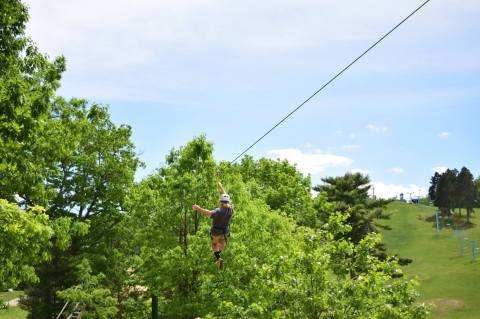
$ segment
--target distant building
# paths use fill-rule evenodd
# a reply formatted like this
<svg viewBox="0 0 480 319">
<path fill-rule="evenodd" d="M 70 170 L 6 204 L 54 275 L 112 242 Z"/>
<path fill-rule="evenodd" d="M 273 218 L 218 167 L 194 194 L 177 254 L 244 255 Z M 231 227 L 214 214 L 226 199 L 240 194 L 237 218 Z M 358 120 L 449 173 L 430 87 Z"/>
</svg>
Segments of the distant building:
<svg viewBox="0 0 480 319">
<path fill-rule="evenodd" d="M 406 202 L 406 200 L 404 198 L 404 194 L 402 193 L 400 193 L 400 201 L 402 202 Z"/>
</svg>

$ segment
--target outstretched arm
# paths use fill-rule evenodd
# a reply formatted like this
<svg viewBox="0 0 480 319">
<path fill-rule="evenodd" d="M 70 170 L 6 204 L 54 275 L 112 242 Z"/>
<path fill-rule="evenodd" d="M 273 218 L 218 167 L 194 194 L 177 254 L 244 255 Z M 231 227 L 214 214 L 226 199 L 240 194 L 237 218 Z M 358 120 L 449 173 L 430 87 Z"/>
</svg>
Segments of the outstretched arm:
<svg viewBox="0 0 480 319">
<path fill-rule="evenodd" d="M 219 190 L 220 194 L 224 194 L 226 193 L 223 186 L 217 176 L 217 186 Z"/>
<path fill-rule="evenodd" d="M 212 214 L 213 213 L 209 210 L 203 208 L 195 204 L 195 205 L 192 206 L 192 209 L 201 213 L 202 214 L 210 217 Z"/>
</svg>

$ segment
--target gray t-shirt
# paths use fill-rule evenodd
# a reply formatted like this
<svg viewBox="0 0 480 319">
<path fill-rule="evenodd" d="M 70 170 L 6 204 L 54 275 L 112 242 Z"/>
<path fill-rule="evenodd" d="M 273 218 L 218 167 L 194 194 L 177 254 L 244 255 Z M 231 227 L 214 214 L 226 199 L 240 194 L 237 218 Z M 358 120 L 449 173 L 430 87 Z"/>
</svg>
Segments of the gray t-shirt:
<svg viewBox="0 0 480 319">
<path fill-rule="evenodd" d="M 229 234 L 230 230 L 229 227 L 232 215 L 233 215 L 233 204 L 231 204 L 229 208 L 217 208 L 211 211 L 212 215 L 211 214 L 212 222 L 211 234 L 215 236 L 225 234 Z"/>
</svg>

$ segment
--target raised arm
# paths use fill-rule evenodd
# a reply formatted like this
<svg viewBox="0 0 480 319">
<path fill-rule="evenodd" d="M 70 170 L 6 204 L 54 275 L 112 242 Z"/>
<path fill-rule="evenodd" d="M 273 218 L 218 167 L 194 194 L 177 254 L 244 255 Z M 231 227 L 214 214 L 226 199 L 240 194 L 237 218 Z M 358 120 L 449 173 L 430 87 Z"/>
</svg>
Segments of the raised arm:
<svg viewBox="0 0 480 319">
<path fill-rule="evenodd" d="M 224 194 L 226 193 L 223 186 L 217 176 L 217 186 L 220 193 L 220 194 Z"/>
<path fill-rule="evenodd" d="M 201 213 L 202 214 L 210 217 L 212 214 L 213 213 L 209 210 L 203 208 L 195 204 L 195 205 L 192 206 L 192 209 Z"/>
</svg>

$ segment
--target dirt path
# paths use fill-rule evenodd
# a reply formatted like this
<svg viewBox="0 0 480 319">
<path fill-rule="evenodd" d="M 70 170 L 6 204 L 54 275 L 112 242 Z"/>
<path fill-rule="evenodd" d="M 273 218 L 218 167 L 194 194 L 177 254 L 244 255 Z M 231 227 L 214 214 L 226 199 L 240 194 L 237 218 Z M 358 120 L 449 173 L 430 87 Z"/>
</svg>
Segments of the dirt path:
<svg viewBox="0 0 480 319">
<path fill-rule="evenodd" d="M 17 306 L 20 299 L 21 298 L 16 298 L 11 300 L 10 300 L 7 302 L 9 306 Z"/>
</svg>

